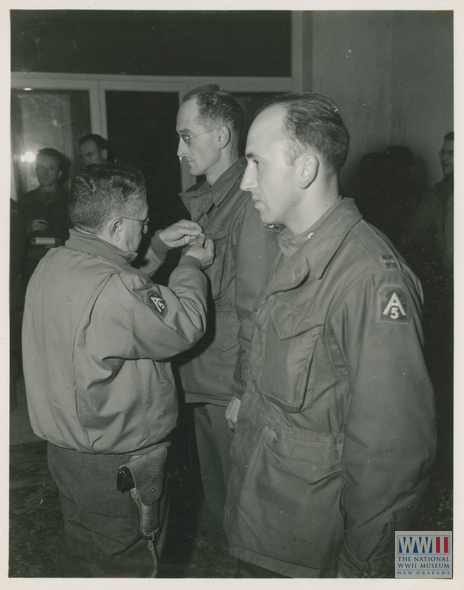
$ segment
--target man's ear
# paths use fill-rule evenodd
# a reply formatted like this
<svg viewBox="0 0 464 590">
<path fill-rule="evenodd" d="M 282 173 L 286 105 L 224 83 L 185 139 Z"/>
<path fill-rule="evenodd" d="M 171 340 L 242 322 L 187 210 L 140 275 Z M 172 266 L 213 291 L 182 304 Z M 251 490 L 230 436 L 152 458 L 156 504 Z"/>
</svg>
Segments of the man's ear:
<svg viewBox="0 0 464 590">
<path fill-rule="evenodd" d="M 231 131 L 229 127 L 225 125 L 224 125 L 217 130 L 218 143 L 219 142 L 220 149 L 223 149 L 230 143 L 231 139 Z"/>
<path fill-rule="evenodd" d="M 62 177 L 63 173 L 62 169 L 61 171 L 60 169 L 57 176 L 57 179 L 60 179 Z"/>
<path fill-rule="evenodd" d="M 319 168 L 320 163 L 318 157 L 313 154 L 302 154 L 298 160 L 297 165 L 297 184 L 300 189 L 306 189 L 313 183 L 317 176 Z"/>
<path fill-rule="evenodd" d="M 102 158 L 102 159 L 106 161 L 108 156 L 108 151 L 107 149 L 103 149 L 103 151 L 102 149 L 100 153 Z"/>
<path fill-rule="evenodd" d="M 112 238 L 116 241 L 119 241 L 122 228 L 122 220 L 119 218 L 117 218 L 112 220 L 108 223 L 107 228 L 111 238 Z"/>
</svg>

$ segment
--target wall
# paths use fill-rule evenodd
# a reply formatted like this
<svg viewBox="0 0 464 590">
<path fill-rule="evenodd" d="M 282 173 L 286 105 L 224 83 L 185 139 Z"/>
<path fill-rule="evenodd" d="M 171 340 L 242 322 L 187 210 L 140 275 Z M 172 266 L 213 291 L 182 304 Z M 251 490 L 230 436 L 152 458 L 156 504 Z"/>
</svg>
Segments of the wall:
<svg viewBox="0 0 464 590">
<path fill-rule="evenodd" d="M 323 93 L 332 97 L 338 105 L 352 136 L 350 154 L 342 176 L 342 183 L 348 191 L 355 191 L 357 165 L 361 157 L 368 152 L 382 150 L 393 144 L 408 145 L 415 155 L 419 176 L 430 185 L 436 183 L 442 176 L 437 152 L 441 147 L 444 134 L 453 129 L 453 25 L 451 11 L 315 11 L 312 20 L 312 37 L 306 36 L 304 42 L 313 55 L 311 85 L 304 89 Z"/>
</svg>

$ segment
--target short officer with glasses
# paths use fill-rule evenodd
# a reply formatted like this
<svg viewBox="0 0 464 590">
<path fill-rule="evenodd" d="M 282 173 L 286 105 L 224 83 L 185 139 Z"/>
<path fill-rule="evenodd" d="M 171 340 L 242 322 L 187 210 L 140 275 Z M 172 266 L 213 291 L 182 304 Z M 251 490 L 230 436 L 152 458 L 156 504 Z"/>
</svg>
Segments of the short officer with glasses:
<svg viewBox="0 0 464 590">
<path fill-rule="evenodd" d="M 244 112 L 237 100 L 217 85 L 207 85 L 194 89 L 183 97 L 177 117 L 176 129 L 179 139 L 177 155 L 186 162 L 193 176 L 206 178 L 180 195 L 191 214 L 192 220 L 200 224 L 206 236 L 214 241 L 216 248 L 215 262 L 206 270 L 209 286 L 208 322 L 206 334 L 195 347 L 179 357 L 179 372 L 186 403 L 193 404 L 194 420 L 202 481 L 206 502 L 222 526 L 226 487 L 231 467 L 230 448 L 234 434 L 228 426 L 225 416 L 233 415 L 243 392 L 246 369 L 244 360 L 251 336 L 253 305 L 269 273 L 277 249 L 276 238 L 279 227 L 263 224 L 254 206 L 249 192 L 241 190 L 240 184 L 246 165 L 244 158 L 239 158 L 239 137 L 244 121 Z"/>
<path fill-rule="evenodd" d="M 203 272 L 214 260 L 214 244 L 200 235 L 198 224 L 184 220 L 157 233 L 156 239 L 167 247 L 190 246 L 169 279 L 169 288 L 154 284 L 144 272 L 131 266 L 148 223 L 145 181 L 141 173 L 130 166 L 92 166 L 77 175 L 72 184 L 69 209 L 74 226 L 65 245 L 52 250 L 39 264 L 28 286 L 23 327 L 23 353 L 26 390 L 32 428 L 38 436 L 48 441 L 48 461 L 50 470 L 59 490 L 64 523 L 64 533 L 60 548 L 61 575 L 67 577 L 154 577 L 166 534 L 167 502 L 163 471 L 171 432 L 176 425 L 178 404 L 177 393 L 169 359 L 192 346 L 203 336 L 206 324 L 207 280 Z"/>
</svg>

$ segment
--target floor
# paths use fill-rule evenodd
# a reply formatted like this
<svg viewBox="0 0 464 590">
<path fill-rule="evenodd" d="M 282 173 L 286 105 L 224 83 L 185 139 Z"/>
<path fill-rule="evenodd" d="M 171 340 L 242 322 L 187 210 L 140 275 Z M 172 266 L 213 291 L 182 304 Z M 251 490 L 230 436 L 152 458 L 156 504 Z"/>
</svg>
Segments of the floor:
<svg viewBox="0 0 464 590">
<path fill-rule="evenodd" d="M 16 409 L 10 412 L 10 531 L 9 578 L 57 577 L 58 532 L 61 521 L 58 492 L 47 468 L 46 453 L 46 442 L 34 435 L 29 422 L 23 381 L 19 380 L 17 391 L 18 404 Z M 201 485 L 196 474 L 195 457 L 188 448 L 177 445 L 177 452 L 188 457 L 188 461 L 177 461 L 178 468 L 170 479 L 171 505 L 169 532 L 158 574 L 158 578 L 232 578 L 236 568 L 235 559 L 229 555 L 225 534 L 205 505 L 203 499 Z M 187 422 L 189 416 L 184 415 L 180 418 Z"/>
<path fill-rule="evenodd" d="M 58 578 L 57 568 L 58 531 L 61 519 L 58 495 L 55 485 L 48 471 L 46 460 L 46 443 L 34 435 L 30 426 L 25 398 L 24 383 L 21 379 L 17 387 L 18 407 L 10 413 L 10 531 L 9 578 Z M 194 448 L 194 438 L 188 413 L 179 416 L 183 429 L 190 434 L 171 448 L 177 448 L 178 457 L 175 463 L 178 467 L 170 478 L 171 510 L 168 537 L 158 576 L 162 578 L 233 578 L 236 566 L 235 561 L 228 553 L 226 538 L 222 529 L 204 504 Z M 453 526 L 453 510 L 451 453 L 441 450 L 442 456 L 438 457 L 429 488 L 423 500 L 411 530 L 428 531 L 451 531 Z"/>
</svg>

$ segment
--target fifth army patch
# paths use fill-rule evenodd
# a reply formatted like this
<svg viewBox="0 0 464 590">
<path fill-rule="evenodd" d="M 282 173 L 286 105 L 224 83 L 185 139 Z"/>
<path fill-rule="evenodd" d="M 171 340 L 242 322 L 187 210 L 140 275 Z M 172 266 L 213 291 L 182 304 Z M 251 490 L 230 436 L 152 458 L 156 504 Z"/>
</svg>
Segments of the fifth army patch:
<svg viewBox="0 0 464 590">
<path fill-rule="evenodd" d="M 159 296 L 159 294 L 154 293 L 150 293 L 149 298 L 151 302 L 152 303 L 156 313 L 162 317 L 166 315 L 167 309 L 167 305 L 165 301 Z"/>
<path fill-rule="evenodd" d="M 379 311 L 380 315 L 379 320 L 383 322 L 404 323 L 409 323 L 409 310 L 408 299 L 405 290 L 400 287 L 390 287 L 383 289 L 379 292 Z"/>
</svg>

